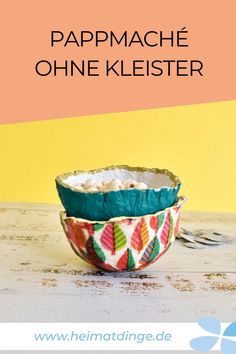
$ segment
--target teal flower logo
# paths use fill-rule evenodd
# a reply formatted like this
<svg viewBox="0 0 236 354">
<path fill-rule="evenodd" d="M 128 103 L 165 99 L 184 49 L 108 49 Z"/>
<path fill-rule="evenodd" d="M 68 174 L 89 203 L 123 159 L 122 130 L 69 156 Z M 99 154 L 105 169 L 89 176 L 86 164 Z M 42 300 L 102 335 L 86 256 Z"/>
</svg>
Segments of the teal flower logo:
<svg viewBox="0 0 236 354">
<path fill-rule="evenodd" d="M 224 331 L 222 335 L 221 330 L 221 322 L 217 319 L 209 317 L 205 317 L 198 320 L 197 322 L 201 328 L 202 328 L 213 335 L 197 337 L 191 340 L 190 343 L 191 348 L 197 351 L 202 352 L 207 352 L 211 350 L 220 339 L 221 342 L 221 352 L 224 354 L 236 354 L 236 322 L 231 323 Z"/>
</svg>

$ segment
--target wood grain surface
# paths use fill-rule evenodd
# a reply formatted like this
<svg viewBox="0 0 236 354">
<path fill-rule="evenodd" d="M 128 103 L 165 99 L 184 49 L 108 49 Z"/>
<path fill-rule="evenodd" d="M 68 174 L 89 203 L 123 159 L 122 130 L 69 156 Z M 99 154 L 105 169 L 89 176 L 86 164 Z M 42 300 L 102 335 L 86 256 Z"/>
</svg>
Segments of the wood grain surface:
<svg viewBox="0 0 236 354">
<path fill-rule="evenodd" d="M 68 244 L 59 220 L 60 205 L 0 203 L 0 304 L 1 322 L 165 322 L 189 322 L 206 315 L 215 316 L 226 322 L 236 320 L 236 243 L 220 246 L 215 246 L 200 250 L 184 248 L 182 240 L 176 240 L 172 247 L 160 260 L 143 271 L 124 273 L 105 273 L 80 260 L 73 252 Z M 236 235 L 236 214 L 189 212 L 183 212 L 180 225 L 191 230 L 199 228 L 219 230 L 231 235 Z"/>
</svg>

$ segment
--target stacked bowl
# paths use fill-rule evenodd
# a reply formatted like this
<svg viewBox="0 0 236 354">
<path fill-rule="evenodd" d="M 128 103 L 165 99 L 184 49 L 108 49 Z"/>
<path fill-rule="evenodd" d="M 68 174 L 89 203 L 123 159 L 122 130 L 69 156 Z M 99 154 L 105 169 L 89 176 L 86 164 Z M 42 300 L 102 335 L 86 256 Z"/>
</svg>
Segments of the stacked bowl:
<svg viewBox="0 0 236 354">
<path fill-rule="evenodd" d="M 175 238 L 178 231 L 179 223 L 180 209 L 184 202 L 184 198 L 177 197 L 181 184 L 177 176 L 167 170 L 124 166 L 112 166 L 103 169 L 88 171 L 78 171 L 61 175 L 56 178 L 56 186 L 65 211 L 60 214 L 61 221 L 68 240 L 73 250 L 79 257 L 101 269 L 109 271 L 128 271 L 141 269 L 154 262 L 165 253 Z"/>
</svg>

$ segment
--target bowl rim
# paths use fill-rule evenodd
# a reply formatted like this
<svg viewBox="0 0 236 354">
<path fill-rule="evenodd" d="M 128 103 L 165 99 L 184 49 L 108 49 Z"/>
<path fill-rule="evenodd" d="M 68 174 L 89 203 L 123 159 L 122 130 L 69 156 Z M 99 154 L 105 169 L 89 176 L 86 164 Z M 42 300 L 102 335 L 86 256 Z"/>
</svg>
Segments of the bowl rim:
<svg viewBox="0 0 236 354">
<path fill-rule="evenodd" d="M 127 219 L 133 219 L 131 220 L 140 219 L 146 217 L 158 216 L 160 214 L 165 213 L 169 210 L 175 208 L 181 208 L 186 201 L 187 203 L 188 197 L 180 196 L 174 204 L 170 207 L 164 209 L 153 214 L 147 214 L 139 216 L 123 216 L 110 218 L 109 220 L 104 221 L 90 220 L 82 218 L 78 218 L 73 216 L 68 216 L 66 215 L 66 211 L 64 210 L 60 212 L 60 218 L 63 223 L 66 219 L 73 219 L 82 223 L 97 224 L 107 224 L 111 223 L 120 222 Z"/>
<path fill-rule="evenodd" d="M 167 169 L 152 168 L 144 167 L 137 167 L 126 165 L 112 165 L 107 167 L 89 170 L 77 170 L 70 172 L 64 173 L 56 176 L 55 181 L 60 185 L 67 189 L 71 190 L 80 194 L 99 194 L 123 192 L 129 192 L 134 189 L 128 190 L 123 190 L 103 192 L 101 191 L 89 192 L 91 191 L 82 192 L 75 188 L 63 182 L 64 179 L 74 175 L 89 173 L 92 174 L 108 170 L 123 169 L 130 171 L 144 172 L 148 172 L 156 174 L 163 174 L 169 177 L 172 182 L 172 186 L 165 186 L 157 188 L 148 188 L 148 190 L 158 191 L 162 189 L 174 189 L 178 187 L 181 183 L 178 177 L 173 173 Z M 144 193 L 147 190 L 137 190 Z"/>
</svg>

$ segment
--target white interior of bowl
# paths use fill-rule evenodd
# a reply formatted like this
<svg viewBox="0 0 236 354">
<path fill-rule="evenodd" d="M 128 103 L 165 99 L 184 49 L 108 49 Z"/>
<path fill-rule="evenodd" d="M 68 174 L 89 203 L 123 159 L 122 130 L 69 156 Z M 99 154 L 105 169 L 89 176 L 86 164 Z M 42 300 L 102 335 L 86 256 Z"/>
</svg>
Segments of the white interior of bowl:
<svg viewBox="0 0 236 354">
<path fill-rule="evenodd" d="M 129 180 L 133 180 L 139 182 L 143 182 L 147 184 L 148 188 L 153 189 L 158 189 L 162 187 L 171 187 L 173 184 L 173 182 L 169 176 L 163 173 L 156 173 L 148 171 L 132 171 L 124 169 L 111 169 L 92 173 L 90 172 L 85 172 L 72 175 L 63 179 L 61 181 L 71 187 L 75 186 L 79 183 L 84 183 L 87 179 L 92 177 L 96 179 L 98 183 L 106 180 L 119 179 L 123 182 Z"/>
</svg>

